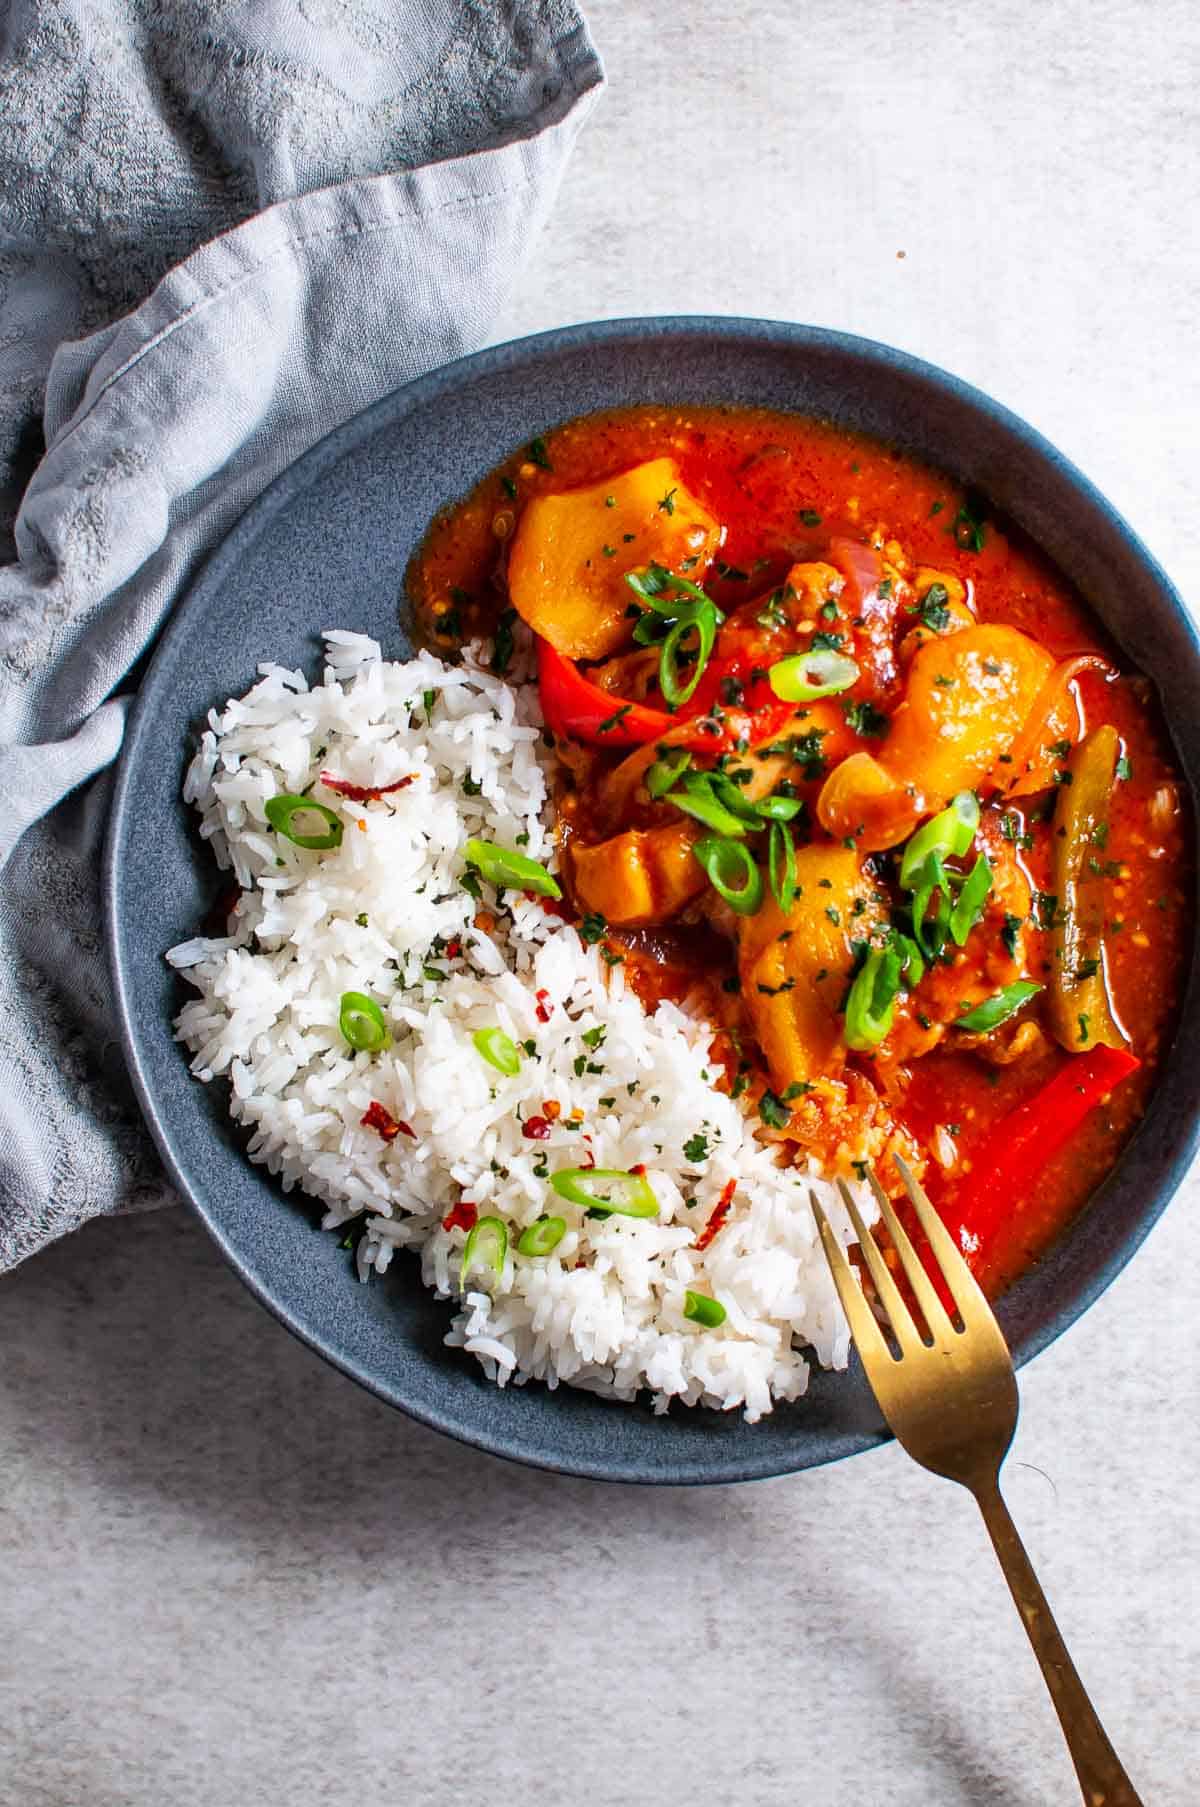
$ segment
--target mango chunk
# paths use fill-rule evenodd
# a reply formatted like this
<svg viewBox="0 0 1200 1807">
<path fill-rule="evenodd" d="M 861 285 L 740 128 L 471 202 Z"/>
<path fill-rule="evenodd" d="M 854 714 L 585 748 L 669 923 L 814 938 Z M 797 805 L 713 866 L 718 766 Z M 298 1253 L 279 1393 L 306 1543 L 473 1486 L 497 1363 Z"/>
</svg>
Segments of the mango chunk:
<svg viewBox="0 0 1200 1807">
<path fill-rule="evenodd" d="M 770 896 L 755 915 L 739 919 L 739 966 L 742 995 L 777 1091 L 835 1074 L 844 1063 L 843 1019 L 837 1013 L 853 963 L 852 938 L 865 939 L 884 914 L 884 903 L 855 853 L 839 846 L 815 845 L 797 851 L 797 896 L 786 916 Z"/>
<path fill-rule="evenodd" d="M 636 598 L 624 580 L 627 573 L 655 562 L 680 573 L 687 560 L 687 574 L 699 583 L 721 539 L 721 525 L 684 486 L 674 459 L 657 458 L 589 487 L 537 496 L 526 505 L 513 541 L 508 568 L 509 598 L 523 620 L 567 658 L 593 660 L 605 658 L 629 642 L 631 627 L 628 610 Z"/>
</svg>

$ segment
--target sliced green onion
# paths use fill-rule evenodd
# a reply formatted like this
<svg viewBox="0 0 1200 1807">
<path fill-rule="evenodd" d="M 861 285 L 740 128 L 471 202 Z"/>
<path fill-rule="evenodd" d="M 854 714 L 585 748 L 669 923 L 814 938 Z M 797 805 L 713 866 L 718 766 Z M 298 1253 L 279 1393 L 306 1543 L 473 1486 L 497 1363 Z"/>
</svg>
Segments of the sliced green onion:
<svg viewBox="0 0 1200 1807">
<path fill-rule="evenodd" d="M 307 797 L 289 794 L 279 794 L 268 799 L 264 807 L 267 820 L 273 829 L 297 846 L 310 850 L 329 850 L 339 846 L 343 837 L 344 827 L 341 817 L 332 809 Z M 294 827 L 297 818 L 305 814 L 321 818 L 328 825 L 323 832 L 304 834 Z"/>
<path fill-rule="evenodd" d="M 769 668 L 768 677 L 772 691 L 780 700 L 805 702 L 843 693 L 855 683 L 860 675 L 860 670 L 854 659 L 830 649 L 817 649 L 778 661 Z"/>
<path fill-rule="evenodd" d="M 651 1186 L 644 1176 L 626 1171 L 595 1168 L 569 1168 L 559 1170 L 550 1176 L 552 1188 L 560 1197 L 606 1216 L 613 1214 L 649 1219 L 658 1215 L 659 1205 Z"/>
<path fill-rule="evenodd" d="M 1042 985 L 1031 981 L 1022 980 L 1005 987 L 997 994 L 981 1003 L 956 1020 L 951 1026 L 974 1033 L 988 1033 L 1002 1024 L 1018 1012 L 1028 1000 L 1044 989 Z"/>
<path fill-rule="evenodd" d="M 517 852 L 472 838 L 465 843 L 463 853 L 466 863 L 477 870 L 485 880 L 498 888 L 510 888 L 558 899 L 563 895 L 555 878 L 538 862 Z"/>
<path fill-rule="evenodd" d="M 526 1256 L 541 1257 L 548 1255 L 556 1248 L 566 1232 L 566 1222 L 562 1217 L 543 1215 L 521 1233 L 516 1246 L 518 1253 Z"/>
<path fill-rule="evenodd" d="M 927 869 L 935 856 L 943 861 L 951 857 L 961 857 L 969 851 L 980 820 L 979 804 L 973 792 L 964 790 L 955 796 L 948 807 L 927 821 L 910 839 L 903 850 L 899 881 L 904 890 L 916 890 L 926 882 Z"/>
<path fill-rule="evenodd" d="M 717 1299 L 686 1289 L 684 1297 L 684 1317 L 706 1328 L 717 1328 L 726 1320 L 727 1314 L 726 1309 Z"/>
<path fill-rule="evenodd" d="M 498 1027 L 488 1027 L 474 1033 L 472 1038 L 475 1048 L 484 1060 L 504 1076 L 515 1076 L 519 1071 L 521 1063 L 519 1050 L 514 1040 Z"/>
<path fill-rule="evenodd" d="M 704 869 L 711 885 L 738 915 L 752 915 L 760 908 L 764 893 L 762 874 L 749 849 L 739 842 L 720 836 L 710 836 L 693 843 L 692 852 Z"/>
<path fill-rule="evenodd" d="M 929 856 L 920 874 L 921 882 L 914 891 L 912 905 L 912 917 L 915 937 L 924 955 L 930 960 L 936 959 L 943 949 L 949 933 L 951 913 L 950 892 L 950 878 L 945 869 L 941 855 L 936 853 Z M 929 904 L 935 891 L 939 893 L 938 908 L 931 922 L 926 925 L 926 916 Z"/>
<path fill-rule="evenodd" d="M 769 821 L 790 822 L 805 808 L 804 799 L 773 794 L 758 801 L 754 806 L 759 817 Z"/>
<path fill-rule="evenodd" d="M 469 1271 L 475 1263 L 486 1266 L 498 1282 L 501 1278 L 508 1249 L 508 1230 L 503 1220 L 495 1216 L 484 1216 L 479 1218 L 467 1237 L 463 1248 L 459 1276 L 459 1291 L 465 1293 Z"/>
<path fill-rule="evenodd" d="M 689 613 L 697 613 L 701 607 L 711 608 L 719 625 L 725 618 L 724 614 L 699 585 L 653 562 L 644 572 L 627 572 L 625 580 L 646 606 L 655 612 L 677 620 Z M 681 605 L 679 597 L 686 599 Z"/>
<path fill-rule="evenodd" d="M 641 616 L 634 626 L 633 635 L 634 643 L 640 646 L 660 645 L 670 630 L 671 622 L 659 614 L 648 611 Z"/>
<path fill-rule="evenodd" d="M 982 916 L 986 900 L 992 888 L 993 876 L 991 867 L 986 855 L 980 854 L 965 881 L 951 912 L 949 925 L 951 937 L 958 946 L 964 945 L 970 932 Z"/>
<path fill-rule="evenodd" d="M 713 650 L 717 628 L 715 609 L 711 607 L 697 611 L 693 616 L 677 621 L 662 644 L 659 668 L 659 687 L 668 708 L 675 709 L 689 701 L 696 689 Z M 696 637 L 695 657 L 687 683 L 680 685 L 678 663 L 685 641 L 693 632 Z"/>
<path fill-rule="evenodd" d="M 845 1015 L 845 1039 L 848 1047 L 859 1050 L 872 1048 L 882 1041 L 892 1027 L 895 1001 L 899 991 L 902 968 L 901 956 L 894 947 L 870 948 L 848 994 Z"/>
<path fill-rule="evenodd" d="M 390 1046 L 392 1039 L 380 1006 L 368 995 L 355 991 L 348 991 L 340 997 L 339 1028 L 346 1041 L 354 1050 L 372 1053 L 378 1052 Z"/>
<path fill-rule="evenodd" d="M 796 897 L 797 868 L 794 841 L 791 830 L 784 821 L 771 821 L 768 844 L 768 877 L 771 893 L 780 910 L 786 915 L 791 911 Z"/>
<path fill-rule="evenodd" d="M 724 773 L 714 772 L 709 775 L 709 782 L 713 792 L 719 801 L 732 815 L 756 828 L 761 825 L 762 817 L 758 806 L 746 797 L 740 787 L 729 779 Z"/>
<path fill-rule="evenodd" d="M 736 815 L 719 800 L 713 788 L 711 773 L 687 773 L 679 788 L 671 792 L 669 801 L 680 810 L 698 820 L 721 835 L 732 838 L 743 838 L 747 831 L 747 825 L 740 816 Z"/>
<path fill-rule="evenodd" d="M 906 988 L 910 993 L 919 984 L 926 970 L 926 963 L 916 940 L 892 930 L 891 945 L 896 949 L 901 961 L 901 976 Z"/>
<path fill-rule="evenodd" d="M 645 571 L 625 573 L 625 580 L 648 610 L 662 621 L 674 622 L 661 645 L 659 670 L 660 690 L 669 708 L 674 709 L 690 699 L 711 656 L 718 626 L 726 619 L 723 613 L 700 587 L 653 562 Z M 696 635 L 696 657 L 688 682 L 679 684 L 679 655 L 689 635 Z M 637 644 L 654 644 L 659 638 L 660 626 L 644 616 L 635 627 L 634 638 Z"/>
<path fill-rule="evenodd" d="M 650 796 L 655 799 L 663 797 L 689 768 L 692 762 L 692 754 L 684 749 L 674 749 L 663 754 L 646 770 L 645 785 Z"/>
</svg>

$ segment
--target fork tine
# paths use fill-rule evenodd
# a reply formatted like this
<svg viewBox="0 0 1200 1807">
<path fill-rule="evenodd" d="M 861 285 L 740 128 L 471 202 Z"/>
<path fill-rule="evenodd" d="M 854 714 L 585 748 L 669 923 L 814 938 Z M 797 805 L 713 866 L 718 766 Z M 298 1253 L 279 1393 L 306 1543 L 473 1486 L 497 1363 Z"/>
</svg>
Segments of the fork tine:
<svg viewBox="0 0 1200 1807">
<path fill-rule="evenodd" d="M 876 1362 L 892 1362 L 894 1358 L 847 1259 L 843 1249 L 814 1193 L 810 1193 L 811 1206 L 836 1289 L 861 1359 L 869 1371 Z"/>
<path fill-rule="evenodd" d="M 915 1346 L 920 1340 L 913 1318 L 870 1231 L 866 1226 L 846 1182 L 839 1179 L 838 1186 L 880 1300 L 902 1349 Z"/>
<path fill-rule="evenodd" d="M 965 1325 L 981 1314 L 992 1322 L 993 1315 L 984 1295 L 946 1226 L 902 1157 L 894 1152 L 893 1157 L 916 1215 L 954 1302 Z"/>
<path fill-rule="evenodd" d="M 893 1245 L 897 1252 L 906 1276 L 931 1332 L 936 1338 L 956 1334 L 950 1318 L 919 1256 L 873 1170 L 868 1170 L 868 1179 Z"/>
</svg>

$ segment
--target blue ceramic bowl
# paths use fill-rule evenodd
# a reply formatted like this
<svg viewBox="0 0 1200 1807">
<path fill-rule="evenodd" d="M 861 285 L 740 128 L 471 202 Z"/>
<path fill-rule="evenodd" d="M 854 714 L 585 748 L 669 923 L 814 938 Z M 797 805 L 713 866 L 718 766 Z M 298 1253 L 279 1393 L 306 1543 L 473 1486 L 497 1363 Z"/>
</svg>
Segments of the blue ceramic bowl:
<svg viewBox="0 0 1200 1807">
<path fill-rule="evenodd" d="M 442 1345 L 450 1311 L 421 1288 L 414 1260 L 398 1260 L 383 1282 L 360 1287 L 335 1239 L 244 1158 L 219 1091 L 192 1081 L 170 1026 L 183 995 L 162 951 L 193 933 L 216 897 L 217 878 L 179 796 L 192 731 L 209 707 L 248 687 L 262 658 L 318 669 L 320 630 L 341 625 L 374 634 L 396 658 L 409 650 L 398 616 L 403 570 L 434 512 L 462 494 L 514 447 L 572 415 L 637 402 L 758 404 L 823 416 L 921 455 L 979 490 L 1030 534 L 1086 598 L 1133 663 L 1153 679 L 1194 797 L 1200 768 L 1200 659 L 1195 631 L 1169 580 L 1124 522 L 1078 471 L 1019 418 L 942 371 L 878 344 L 827 331 L 771 322 L 683 317 L 584 324 L 489 350 L 444 368 L 387 398 L 316 446 L 262 495 L 204 569 L 159 643 L 132 718 L 116 787 L 105 875 L 109 936 L 127 1059 L 165 1165 L 242 1278 L 285 1325 L 348 1374 L 423 1422 L 497 1454 L 577 1475 L 628 1481 L 701 1484 L 763 1477 L 817 1465 L 875 1445 L 887 1435 L 861 1373 L 815 1375 L 808 1397 L 751 1428 L 738 1415 L 674 1409 L 665 1418 L 565 1388 L 493 1388 L 471 1359 Z M 1138 1247 L 1184 1174 L 1196 1142 L 1200 1077 L 1183 1055 L 1195 1043 L 1200 1005 L 1194 965 L 1177 1039 L 1140 1132 L 1072 1230 L 1000 1303 L 1000 1319 L 1020 1363 L 1042 1350 L 1102 1292 Z"/>
</svg>

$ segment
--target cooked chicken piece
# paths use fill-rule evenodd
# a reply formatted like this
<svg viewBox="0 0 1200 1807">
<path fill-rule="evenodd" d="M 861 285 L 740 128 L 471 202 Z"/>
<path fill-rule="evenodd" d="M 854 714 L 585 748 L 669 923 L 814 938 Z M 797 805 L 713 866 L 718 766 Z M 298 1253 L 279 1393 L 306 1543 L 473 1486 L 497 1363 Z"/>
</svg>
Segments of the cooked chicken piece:
<svg viewBox="0 0 1200 1807">
<path fill-rule="evenodd" d="M 631 830 L 589 847 L 573 843 L 571 858 L 574 894 L 585 911 L 600 912 L 610 924 L 624 926 L 653 924 L 671 919 L 707 885 L 706 873 L 692 854 L 692 843 L 706 831 L 694 820 L 676 821 L 656 828 Z"/>
<path fill-rule="evenodd" d="M 902 668 L 907 668 L 918 650 L 931 640 L 960 632 L 976 625 L 971 588 L 955 575 L 927 567 L 918 567 L 913 580 L 913 602 L 909 605 L 914 623 L 898 645 L 898 659 Z"/>
</svg>

